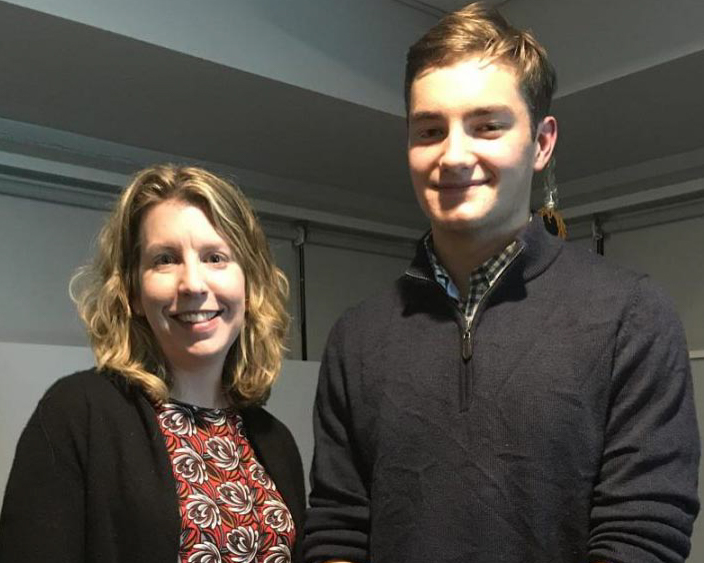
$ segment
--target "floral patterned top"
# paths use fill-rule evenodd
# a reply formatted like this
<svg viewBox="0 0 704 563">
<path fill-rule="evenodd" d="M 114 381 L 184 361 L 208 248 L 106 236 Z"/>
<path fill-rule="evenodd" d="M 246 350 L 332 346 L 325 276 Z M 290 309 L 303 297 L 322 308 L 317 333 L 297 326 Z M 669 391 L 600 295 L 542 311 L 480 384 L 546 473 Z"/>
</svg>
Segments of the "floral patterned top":
<svg viewBox="0 0 704 563">
<path fill-rule="evenodd" d="M 233 409 L 206 409 L 171 400 L 157 408 L 157 416 L 171 461 L 178 493 L 181 519 L 181 530 L 179 559 L 180 563 L 290 563 L 296 532 L 291 514 L 272 480 L 258 461 L 246 435 L 242 419 Z"/>
</svg>

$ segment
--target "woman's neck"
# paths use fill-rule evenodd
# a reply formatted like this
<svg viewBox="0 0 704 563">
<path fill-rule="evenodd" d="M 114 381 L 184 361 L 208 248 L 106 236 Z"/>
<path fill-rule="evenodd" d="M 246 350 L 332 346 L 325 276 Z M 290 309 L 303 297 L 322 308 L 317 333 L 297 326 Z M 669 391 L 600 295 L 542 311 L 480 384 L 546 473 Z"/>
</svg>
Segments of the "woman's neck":
<svg viewBox="0 0 704 563">
<path fill-rule="evenodd" d="M 172 378 L 172 385 L 170 391 L 171 397 L 182 402 L 207 408 L 222 408 L 230 405 L 227 397 L 222 388 L 222 366 L 216 369 L 204 367 L 200 369 L 185 369 L 172 366 L 170 370 Z"/>
</svg>

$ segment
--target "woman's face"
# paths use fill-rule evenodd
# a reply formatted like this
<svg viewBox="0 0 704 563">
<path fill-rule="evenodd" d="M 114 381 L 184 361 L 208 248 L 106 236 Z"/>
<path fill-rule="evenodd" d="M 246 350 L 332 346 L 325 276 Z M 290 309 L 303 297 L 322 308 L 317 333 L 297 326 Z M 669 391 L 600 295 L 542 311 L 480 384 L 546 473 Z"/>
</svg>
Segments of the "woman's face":
<svg viewBox="0 0 704 563">
<path fill-rule="evenodd" d="M 140 227 L 139 294 L 133 306 L 137 314 L 145 316 L 162 350 L 171 369 L 192 370 L 207 368 L 222 368 L 228 351 L 238 337 L 244 321 L 245 307 L 245 277 L 228 244 L 216 231 L 204 213 L 197 207 L 181 201 L 167 200 L 147 209 Z"/>
</svg>

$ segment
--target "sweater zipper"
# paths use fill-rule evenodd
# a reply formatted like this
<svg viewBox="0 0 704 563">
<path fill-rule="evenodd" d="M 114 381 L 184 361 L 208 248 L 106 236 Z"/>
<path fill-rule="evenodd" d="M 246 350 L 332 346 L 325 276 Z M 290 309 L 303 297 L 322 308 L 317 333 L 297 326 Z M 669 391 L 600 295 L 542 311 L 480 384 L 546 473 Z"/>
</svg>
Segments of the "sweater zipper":
<svg viewBox="0 0 704 563">
<path fill-rule="evenodd" d="M 472 356 L 472 343 L 470 329 L 469 325 L 466 323 L 462 323 L 466 325 L 462 337 L 462 357 L 465 362 L 469 361 Z"/>
<path fill-rule="evenodd" d="M 500 281 L 509 267 L 523 251 L 525 245 L 521 245 L 499 273 L 495 281 L 480 300 L 471 323 L 467 323 L 464 315 L 459 309 L 459 324 L 461 331 L 461 338 L 460 355 L 462 359 L 459 380 L 459 395 L 460 413 L 468 410 L 472 393 L 470 387 L 473 382 L 473 367 L 472 363 L 473 351 L 473 343 L 472 336 L 481 312 L 486 301 Z M 438 287 L 449 301 L 456 307 L 456 305 L 434 278 L 424 275 L 406 271 L 405 275 L 411 278 L 434 284 Z"/>
<path fill-rule="evenodd" d="M 514 254 L 501 270 L 493 283 L 482 297 L 479 302 L 471 323 L 468 323 L 464 314 L 460 312 L 461 319 L 459 323 L 462 331 L 461 338 L 461 358 L 462 358 L 460 374 L 460 395 L 459 400 L 460 408 L 460 412 L 466 412 L 471 404 L 473 377 L 473 335 L 480 316 L 488 299 L 494 291 L 510 266 L 522 252 L 524 247 L 520 246 Z"/>
</svg>

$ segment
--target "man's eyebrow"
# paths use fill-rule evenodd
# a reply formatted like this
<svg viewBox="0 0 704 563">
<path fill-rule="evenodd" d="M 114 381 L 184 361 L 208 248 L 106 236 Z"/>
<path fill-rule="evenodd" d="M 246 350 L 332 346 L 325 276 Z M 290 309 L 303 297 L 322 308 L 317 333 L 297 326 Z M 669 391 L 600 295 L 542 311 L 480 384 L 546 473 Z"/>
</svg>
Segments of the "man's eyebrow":
<svg viewBox="0 0 704 563">
<path fill-rule="evenodd" d="M 409 117 L 410 121 L 435 120 L 441 118 L 441 114 L 439 112 L 423 111 L 417 112 L 412 112 Z"/>
<path fill-rule="evenodd" d="M 472 110 L 466 114 L 469 117 L 483 117 L 488 115 L 492 115 L 504 113 L 508 113 L 513 114 L 513 110 L 510 106 L 503 104 L 496 104 L 498 105 L 486 106 L 477 108 Z"/>
<path fill-rule="evenodd" d="M 503 104 L 496 104 L 498 105 L 484 106 L 475 108 L 467 112 L 464 116 L 471 118 L 482 117 L 504 113 L 514 114 L 510 106 Z M 440 112 L 428 111 L 419 111 L 417 112 L 412 112 L 409 117 L 409 121 L 437 120 L 442 118 L 442 114 Z"/>
</svg>

